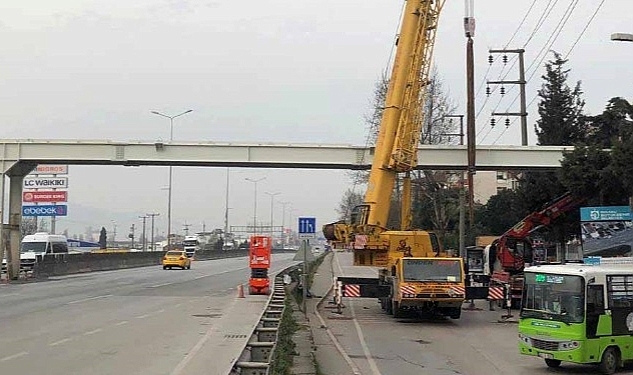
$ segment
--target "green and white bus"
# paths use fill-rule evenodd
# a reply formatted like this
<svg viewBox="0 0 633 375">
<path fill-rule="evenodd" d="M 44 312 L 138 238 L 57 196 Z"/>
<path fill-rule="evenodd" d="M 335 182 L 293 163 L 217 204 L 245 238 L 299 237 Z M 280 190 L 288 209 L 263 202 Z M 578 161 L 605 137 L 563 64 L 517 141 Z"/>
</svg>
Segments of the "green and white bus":
<svg viewBox="0 0 633 375">
<path fill-rule="evenodd" d="M 603 374 L 613 374 L 625 361 L 633 360 L 633 257 L 609 258 L 591 257 L 585 259 L 583 263 L 572 263 L 553 265 L 526 266 L 519 324 L 519 349 L 521 354 L 542 357 L 549 367 L 558 367 L 563 362 L 598 365 Z"/>
</svg>

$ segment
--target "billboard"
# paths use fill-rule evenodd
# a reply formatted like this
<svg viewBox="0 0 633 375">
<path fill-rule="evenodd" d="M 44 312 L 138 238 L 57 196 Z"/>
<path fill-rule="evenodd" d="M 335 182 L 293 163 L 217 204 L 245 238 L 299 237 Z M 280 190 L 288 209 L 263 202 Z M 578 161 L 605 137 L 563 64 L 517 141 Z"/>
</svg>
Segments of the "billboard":
<svg viewBox="0 0 633 375">
<path fill-rule="evenodd" d="M 52 202 L 67 202 L 68 195 L 68 191 L 54 191 L 50 190 L 44 191 L 43 189 L 39 191 L 28 191 L 22 193 L 22 198 L 23 202 L 33 203 Z"/>
<path fill-rule="evenodd" d="M 41 174 L 68 174 L 68 165 L 52 164 L 40 164 L 30 173 L 33 174 L 37 175 Z"/>
<path fill-rule="evenodd" d="M 37 216 L 67 216 L 67 205 L 22 205 L 22 216 L 34 217 Z"/>
<path fill-rule="evenodd" d="M 583 256 L 627 256 L 631 255 L 633 248 L 633 227 L 630 206 L 601 206 L 599 207 L 583 207 L 580 209 L 581 223 L 581 232 L 583 251 Z"/>
<path fill-rule="evenodd" d="M 68 188 L 68 177 L 28 177 L 23 179 L 23 189 L 32 189 L 55 188 Z"/>
</svg>

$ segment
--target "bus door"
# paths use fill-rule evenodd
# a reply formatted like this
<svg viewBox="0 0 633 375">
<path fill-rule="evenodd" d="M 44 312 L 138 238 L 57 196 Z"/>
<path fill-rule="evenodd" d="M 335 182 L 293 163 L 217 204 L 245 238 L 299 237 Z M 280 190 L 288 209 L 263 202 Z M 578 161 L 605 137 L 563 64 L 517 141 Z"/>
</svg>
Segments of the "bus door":
<svg viewBox="0 0 633 375">
<path fill-rule="evenodd" d="M 597 338 L 597 330 L 599 319 L 599 317 L 605 313 L 604 298 L 604 286 L 599 284 L 590 284 L 587 288 L 587 298 L 586 321 L 586 334 L 587 338 Z"/>
</svg>

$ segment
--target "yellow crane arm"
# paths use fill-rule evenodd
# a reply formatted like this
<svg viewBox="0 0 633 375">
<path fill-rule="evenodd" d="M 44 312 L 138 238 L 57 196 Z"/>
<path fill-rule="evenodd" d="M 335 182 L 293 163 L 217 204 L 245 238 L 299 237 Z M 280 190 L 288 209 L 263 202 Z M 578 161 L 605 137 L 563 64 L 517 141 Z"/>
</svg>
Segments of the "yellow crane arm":
<svg viewBox="0 0 633 375">
<path fill-rule="evenodd" d="M 386 227 L 393 190 L 398 173 L 408 173 L 417 166 L 417 149 L 424 117 L 424 89 L 428 82 L 432 56 L 439 16 L 445 0 L 408 0 L 405 7 L 391 77 L 388 88 L 385 106 L 381 120 L 367 191 L 365 197 L 364 212 L 359 216 L 360 224 L 368 224 L 373 226 Z M 403 201 L 403 218 L 408 218 L 410 211 L 410 181 L 405 180 L 403 199 L 408 197 L 407 203 Z M 403 222 L 401 226 L 409 226 Z"/>
</svg>

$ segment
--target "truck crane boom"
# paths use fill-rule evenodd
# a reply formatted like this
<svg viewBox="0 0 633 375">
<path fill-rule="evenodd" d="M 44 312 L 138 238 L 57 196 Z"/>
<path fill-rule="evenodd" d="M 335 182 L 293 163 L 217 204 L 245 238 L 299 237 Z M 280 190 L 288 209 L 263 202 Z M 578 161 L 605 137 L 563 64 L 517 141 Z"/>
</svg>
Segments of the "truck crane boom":
<svg viewBox="0 0 633 375">
<path fill-rule="evenodd" d="M 403 15 L 402 25 L 397 41 L 397 47 L 375 149 L 368 185 L 363 206 L 358 208 L 363 212 L 355 216 L 360 220 L 359 224 L 386 227 L 389 212 L 392 193 L 398 173 L 405 173 L 405 194 L 410 191 L 409 172 L 417 166 L 417 148 L 424 116 L 424 88 L 428 83 L 433 49 L 439 16 L 445 0 L 411 0 L 406 3 Z M 407 222 L 410 215 L 410 203 L 404 200 L 403 216 Z M 410 223 L 401 223 L 401 229 L 409 229 Z"/>
<path fill-rule="evenodd" d="M 424 116 L 424 105 L 439 16 L 445 0 L 407 0 L 405 6 L 392 71 L 387 91 L 364 203 L 354 208 L 349 223 L 339 222 L 326 225 L 323 229 L 324 236 L 334 245 L 352 245 L 354 254 L 354 265 L 380 267 L 378 278 L 337 278 L 343 286 L 348 286 L 355 291 L 353 296 L 379 298 L 383 310 L 398 317 L 407 309 L 445 315 L 455 319 L 459 318 L 465 295 L 463 259 L 449 257 L 442 250 L 436 234 L 420 230 L 411 230 L 411 186 L 410 173 L 418 165 L 417 152 Z M 399 174 L 403 173 L 401 231 L 388 230 L 387 223 L 394 186 Z"/>
</svg>

